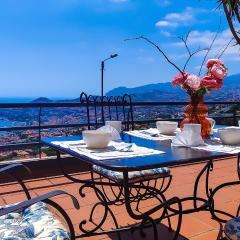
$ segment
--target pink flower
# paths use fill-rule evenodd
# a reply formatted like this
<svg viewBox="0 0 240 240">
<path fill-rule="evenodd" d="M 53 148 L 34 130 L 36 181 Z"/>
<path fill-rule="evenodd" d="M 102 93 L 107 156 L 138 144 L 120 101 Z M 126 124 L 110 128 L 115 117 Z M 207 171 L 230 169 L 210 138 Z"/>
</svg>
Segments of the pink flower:
<svg viewBox="0 0 240 240">
<path fill-rule="evenodd" d="M 196 91 L 200 89 L 201 87 L 201 78 L 193 74 L 189 74 L 185 82 L 185 83 L 191 90 Z"/>
<path fill-rule="evenodd" d="M 223 66 L 225 65 L 221 65 L 216 63 L 210 68 L 212 69 L 209 69 L 210 73 L 216 78 L 222 80 L 227 76 L 227 71 L 225 67 Z"/>
<path fill-rule="evenodd" d="M 175 76 L 173 80 L 172 81 L 173 86 L 181 86 L 185 81 L 188 75 L 187 73 L 182 73 L 184 74 L 180 73 L 179 75 Z"/>
<path fill-rule="evenodd" d="M 214 64 L 218 64 L 224 66 L 223 60 L 222 62 L 220 59 L 209 59 L 206 64 L 207 68 L 211 68 Z"/>
<path fill-rule="evenodd" d="M 206 87 L 209 89 L 207 90 L 211 90 L 220 89 L 223 85 L 223 81 L 218 79 L 215 79 L 210 76 L 204 76 L 202 79 L 201 83 L 201 87 Z"/>
</svg>

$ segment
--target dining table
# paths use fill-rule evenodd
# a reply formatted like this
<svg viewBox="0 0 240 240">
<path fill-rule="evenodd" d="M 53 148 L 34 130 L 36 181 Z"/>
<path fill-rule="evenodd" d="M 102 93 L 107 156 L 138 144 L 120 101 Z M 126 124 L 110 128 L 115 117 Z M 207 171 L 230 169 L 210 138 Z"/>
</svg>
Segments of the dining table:
<svg viewBox="0 0 240 240">
<path fill-rule="evenodd" d="M 122 142 L 150 149 L 155 150 L 156 154 L 150 154 L 127 157 L 118 157 L 103 159 L 105 158 L 99 159 L 95 158 L 90 155 L 80 151 L 75 151 L 75 149 L 61 143 L 77 143 L 83 139 L 82 135 L 74 136 L 64 136 L 49 138 L 44 138 L 41 140 L 43 144 L 56 151 L 57 159 L 60 168 L 65 177 L 80 184 L 80 195 L 84 197 L 82 190 L 86 187 L 92 187 L 98 194 L 100 200 L 106 201 L 102 193 L 100 188 L 95 189 L 97 185 L 106 184 L 106 183 L 96 181 L 76 178 L 72 175 L 67 173 L 64 168 L 62 156 L 67 154 L 79 160 L 78 164 L 85 162 L 92 166 L 97 166 L 112 171 L 121 172 L 123 175 L 123 180 L 122 185 L 125 198 L 124 204 L 130 217 L 134 219 L 139 220 L 148 216 L 159 210 L 158 205 L 145 212 L 140 214 L 135 214 L 133 208 L 129 199 L 131 184 L 129 180 L 129 173 L 136 171 L 140 171 L 157 168 L 179 166 L 200 163 L 204 163 L 195 180 L 191 195 L 180 199 L 181 205 L 186 202 L 192 202 L 191 207 L 185 209 L 181 207 L 180 211 L 177 207 L 168 206 L 168 208 L 174 215 L 181 214 L 188 214 L 196 212 L 209 210 L 210 205 L 209 198 L 211 192 L 209 184 L 209 178 L 216 160 L 226 158 L 238 156 L 238 151 L 231 151 L 231 149 L 227 151 L 220 151 L 221 144 L 217 138 L 217 132 L 216 129 L 210 138 L 204 141 L 212 145 L 213 141 L 216 145 L 216 151 L 214 147 L 210 150 L 202 148 L 172 146 L 172 142 L 171 138 L 157 140 L 145 138 L 135 135 L 130 132 L 124 132 L 120 133 Z M 102 224 L 90 230 L 83 229 L 87 220 L 79 224 L 83 237 L 88 236 L 92 236 L 106 233 L 106 231 L 98 232 L 101 228 Z M 202 179 L 204 179 L 205 185 L 205 197 L 199 195 L 199 184 Z M 119 228 L 116 223 L 116 229 L 109 230 L 108 232 L 126 231 L 129 228 Z M 216 125 L 215 129 L 225 126 Z"/>
</svg>

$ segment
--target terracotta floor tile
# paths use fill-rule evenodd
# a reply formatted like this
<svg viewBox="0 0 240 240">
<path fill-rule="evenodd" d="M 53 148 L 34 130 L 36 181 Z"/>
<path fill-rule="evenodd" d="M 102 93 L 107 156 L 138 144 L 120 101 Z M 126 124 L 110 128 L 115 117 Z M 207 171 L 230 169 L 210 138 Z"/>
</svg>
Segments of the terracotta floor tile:
<svg viewBox="0 0 240 240">
<path fill-rule="evenodd" d="M 66 210 L 73 209 L 74 207 L 74 206 L 70 197 L 66 196 L 60 198 L 59 197 L 55 197 L 51 199 L 56 202 L 58 204 L 64 209 Z"/>
<path fill-rule="evenodd" d="M 205 224 L 215 229 L 218 229 L 219 227 L 219 223 L 218 225 L 217 221 L 213 220 L 211 215 L 210 212 L 206 211 L 202 211 L 200 212 L 199 212 L 191 214 L 192 217 Z"/>
<path fill-rule="evenodd" d="M 49 180 L 52 184 L 63 184 L 70 183 L 72 182 L 68 179 L 62 176 L 56 176 L 54 177 L 50 177 Z"/>
<path fill-rule="evenodd" d="M 69 197 L 62 195 L 58 196 L 53 199 L 66 210 L 73 222 L 75 229 L 79 233 L 78 224 L 85 219 L 88 221 L 90 212 L 94 204 L 99 201 L 92 188 L 84 188 L 85 197 L 79 196 L 79 187 L 82 185 L 78 183 L 73 183 L 64 177 L 62 175 L 26 181 L 26 185 L 33 190 L 30 191 L 35 197 L 55 190 L 63 190 L 75 196 L 78 200 L 80 204 L 80 210 L 75 210 Z M 215 240 L 218 232 L 219 225 L 213 221 L 209 212 L 199 212 L 183 216 L 180 240 L 186 239 L 193 240 Z M 190 165 L 179 167 L 174 167 L 170 169 L 173 176 L 173 180 L 171 186 L 165 194 L 168 199 L 174 196 L 182 197 L 192 196 L 193 192 L 194 183 L 199 171 L 203 168 L 205 163 Z M 210 176 L 210 184 L 213 188 L 225 182 L 233 181 L 237 180 L 236 163 L 236 158 L 214 162 L 214 169 Z M 237 207 L 240 202 L 240 186 L 227 188 L 217 194 L 215 203 L 217 208 L 225 210 L 235 215 Z M 26 199 L 19 185 L 14 182 L 7 184 L 0 184 L 0 205 L 3 205 L 18 202 Z M 111 209 L 119 224 L 123 226 L 136 223 L 128 214 L 124 205 L 122 206 L 111 206 Z M 166 240 L 170 240 L 173 233 L 169 232 L 167 228 L 167 222 L 165 219 L 162 224 L 158 225 L 158 233 L 161 239 Z M 159 202 L 153 199 L 149 199 L 141 203 L 140 211 L 142 212 L 152 207 L 156 206 Z M 107 234 L 83 239 L 100 240 L 119 240 L 116 236 Z M 133 235 L 130 233 L 122 233 L 123 240 L 143 240 L 137 231 Z M 103 207 L 98 207 L 95 211 L 93 218 L 95 222 L 99 222 L 104 214 Z M 103 226 L 104 230 L 114 227 L 113 220 L 109 214 Z M 75 177 L 84 180 L 91 178 L 89 172 L 71 174 Z M 205 197 L 204 178 L 200 180 L 199 189 L 199 195 Z M 153 240 L 152 229 L 150 228 L 145 230 L 147 235 L 146 240 Z M 191 201 L 184 203 L 184 209 L 192 206 Z M 176 225 L 177 217 L 172 217 L 173 230 Z M 110 197 L 112 193 L 108 188 L 105 193 Z M 95 226 L 89 222 L 85 226 L 92 228 Z M 153 217 L 159 217 L 161 210 L 153 215 Z"/>
<path fill-rule="evenodd" d="M 213 230 L 208 232 L 207 232 L 196 236 L 191 238 L 191 240 L 216 240 L 218 235 L 218 231 L 217 230 Z"/>
<path fill-rule="evenodd" d="M 32 181 L 30 181 L 26 182 L 27 187 L 32 189 L 36 189 L 46 187 L 44 188 L 52 186 L 52 183 L 47 179 L 41 179 L 43 180 L 40 180 L 36 181 L 38 180 Z"/>
<path fill-rule="evenodd" d="M 0 206 L 2 206 L 6 205 L 6 202 L 5 201 L 1 196 L 0 201 Z"/>
<path fill-rule="evenodd" d="M 182 222 L 181 231 L 180 231 L 183 236 L 187 238 L 190 238 L 197 235 L 202 234 L 209 231 L 215 229 L 209 225 L 206 224 L 195 218 L 190 215 L 184 215 L 183 218 Z M 177 218 L 175 217 L 173 218 L 172 219 L 172 224 L 174 229 L 176 228 L 177 220 Z"/>
<path fill-rule="evenodd" d="M 61 190 L 65 190 L 60 188 L 56 187 L 58 188 L 54 187 L 49 187 L 49 186 L 45 188 L 35 189 L 33 189 L 32 192 L 33 192 L 37 195 L 40 196 L 44 194 L 48 193 L 52 191 Z M 63 194 L 62 196 L 64 196 Z"/>
<path fill-rule="evenodd" d="M 14 193 L 18 193 L 22 191 L 23 191 L 23 190 L 20 184 L 16 183 L 12 184 L 8 184 L 4 186 L 3 184 L 0 188 L 0 196 L 2 196 L 6 194 Z"/>
<path fill-rule="evenodd" d="M 17 194 L 8 194 L 4 195 L 4 197 L 3 198 L 6 203 L 7 204 L 11 204 L 21 202 L 27 200 L 26 195 L 24 193 L 21 193 Z"/>
</svg>

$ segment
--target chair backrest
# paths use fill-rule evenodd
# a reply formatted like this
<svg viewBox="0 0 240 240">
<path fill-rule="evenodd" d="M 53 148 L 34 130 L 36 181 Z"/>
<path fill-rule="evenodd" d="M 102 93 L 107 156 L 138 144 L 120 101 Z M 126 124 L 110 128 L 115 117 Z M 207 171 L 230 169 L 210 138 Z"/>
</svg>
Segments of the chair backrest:
<svg viewBox="0 0 240 240">
<path fill-rule="evenodd" d="M 85 93 L 80 93 L 80 102 L 85 104 L 86 108 L 86 113 L 88 129 L 97 128 L 104 125 L 106 120 L 118 120 L 123 122 L 123 130 L 127 131 L 134 128 L 133 113 L 133 109 L 131 97 L 130 95 L 126 94 L 122 96 L 102 96 L 104 97 L 98 96 L 88 95 Z"/>
</svg>

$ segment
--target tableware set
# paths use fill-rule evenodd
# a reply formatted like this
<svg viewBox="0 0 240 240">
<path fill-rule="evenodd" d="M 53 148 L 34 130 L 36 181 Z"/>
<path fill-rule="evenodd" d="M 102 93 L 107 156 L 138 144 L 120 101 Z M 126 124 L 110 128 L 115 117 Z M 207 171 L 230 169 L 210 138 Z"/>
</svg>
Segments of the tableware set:
<svg viewBox="0 0 240 240">
<path fill-rule="evenodd" d="M 185 124 L 182 131 L 178 131 L 178 122 L 170 121 L 156 121 L 156 126 L 159 133 L 155 133 L 150 137 L 157 137 L 166 135 L 175 136 L 172 140 L 172 146 L 187 146 L 187 147 L 204 145 L 204 142 L 201 136 L 201 124 Z M 104 126 L 96 130 L 89 130 L 83 131 L 83 139 L 88 148 L 100 149 L 104 149 L 108 146 L 110 141 L 115 141 L 120 139 L 119 133 L 121 132 L 122 122 L 120 121 L 106 121 Z M 222 143 L 228 145 L 235 145 L 240 144 L 240 127 L 227 127 L 216 130 Z M 207 118 L 210 123 L 211 123 L 212 129 L 214 128 L 216 121 L 212 118 Z M 141 133 L 150 134 L 146 131 L 142 130 Z M 240 120 L 238 123 L 240 124 Z"/>
</svg>

